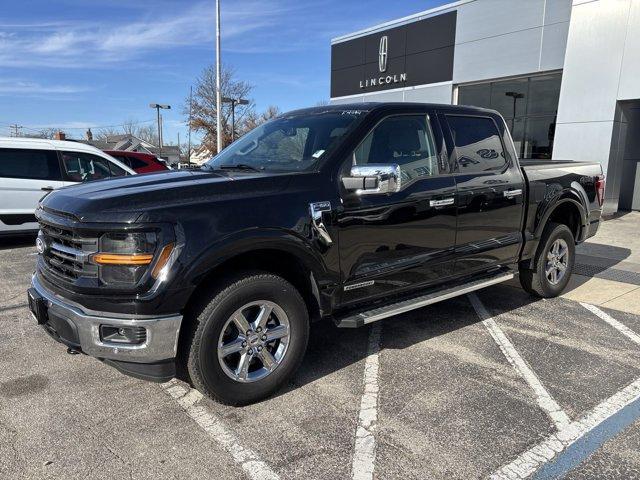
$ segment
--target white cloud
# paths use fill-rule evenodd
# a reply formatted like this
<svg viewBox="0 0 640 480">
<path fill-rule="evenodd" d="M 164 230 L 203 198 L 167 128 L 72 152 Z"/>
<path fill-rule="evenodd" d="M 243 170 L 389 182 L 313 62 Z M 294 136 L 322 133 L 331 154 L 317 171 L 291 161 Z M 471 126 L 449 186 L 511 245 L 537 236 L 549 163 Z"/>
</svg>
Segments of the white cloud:
<svg viewBox="0 0 640 480">
<path fill-rule="evenodd" d="M 185 9 L 181 3 L 174 4 L 173 10 L 168 4 L 164 4 L 161 15 L 150 7 L 140 11 L 136 18 L 127 22 L 121 18 L 104 20 L 99 23 L 66 21 L 54 22 L 36 21 L 31 24 L 18 25 L 0 24 L 0 66 L 21 67 L 40 67 L 83 68 L 107 66 L 133 60 L 144 60 L 148 52 L 159 52 L 186 46 L 210 46 L 213 53 L 214 45 L 215 19 L 214 3 L 206 0 Z M 312 45 L 324 44 L 328 26 L 324 20 L 310 13 L 310 6 L 294 0 L 244 0 L 240 2 L 224 2 L 222 13 L 222 33 L 225 50 L 239 53 L 280 52 L 303 50 Z M 316 1 L 312 8 L 322 8 L 323 1 Z M 330 28 L 336 28 L 335 21 Z"/>
<path fill-rule="evenodd" d="M 50 94 L 54 95 L 75 94 L 90 91 L 92 88 L 74 85 L 45 85 L 35 82 L 16 79 L 0 79 L 0 96 L 14 95 L 29 96 L 36 96 Z"/>
</svg>

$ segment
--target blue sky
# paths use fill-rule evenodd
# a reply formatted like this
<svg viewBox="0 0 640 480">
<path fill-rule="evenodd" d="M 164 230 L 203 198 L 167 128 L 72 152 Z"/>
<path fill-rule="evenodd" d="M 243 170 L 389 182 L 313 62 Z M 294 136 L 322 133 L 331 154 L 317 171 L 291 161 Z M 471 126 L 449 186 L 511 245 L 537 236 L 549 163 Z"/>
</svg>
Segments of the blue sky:
<svg viewBox="0 0 640 480">
<path fill-rule="evenodd" d="M 126 120 L 153 121 L 155 112 L 147 106 L 152 102 L 168 103 L 174 108 L 165 114 L 165 142 L 176 142 L 179 131 L 183 142 L 187 136 L 182 109 L 191 84 L 205 66 L 212 64 L 215 58 L 214 29 L 215 2 L 191 0 L 6 0 L 0 12 L 0 135 L 8 135 L 8 124 L 16 123 L 32 129 L 58 127 L 75 136 L 81 136 L 87 128 L 122 124 Z M 329 98 L 330 38 L 446 3 L 438 0 L 222 0 L 222 63 L 234 67 L 237 77 L 255 86 L 252 95 L 259 111 L 274 104 L 284 110 L 312 105 Z"/>
</svg>

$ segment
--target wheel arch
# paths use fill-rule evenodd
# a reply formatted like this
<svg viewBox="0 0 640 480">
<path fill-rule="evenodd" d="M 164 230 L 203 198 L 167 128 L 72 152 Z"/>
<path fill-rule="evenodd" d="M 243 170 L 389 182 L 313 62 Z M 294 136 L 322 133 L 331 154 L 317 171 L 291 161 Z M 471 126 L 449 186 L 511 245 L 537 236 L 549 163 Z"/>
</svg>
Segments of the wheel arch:
<svg viewBox="0 0 640 480">
<path fill-rule="evenodd" d="M 305 240 L 294 235 L 283 232 L 271 231 L 260 237 L 256 237 L 249 232 L 213 245 L 196 260 L 185 276 L 193 288 L 184 308 L 185 319 L 194 310 L 198 309 L 202 301 L 210 295 L 210 291 L 222 282 L 242 271 L 262 271 L 279 275 L 297 288 L 304 299 L 312 319 L 316 319 L 322 316 L 324 302 L 320 294 L 320 285 L 330 283 L 330 274 L 320 254 L 308 245 Z"/>
<path fill-rule="evenodd" d="M 525 268 L 533 268 L 535 260 L 535 256 L 544 230 L 550 222 L 567 225 L 573 234 L 577 244 L 584 239 L 584 235 L 588 224 L 587 212 L 578 194 L 570 190 L 563 192 L 562 195 L 541 205 L 541 209 L 542 213 L 538 215 L 538 220 L 535 227 L 531 246 L 527 245 L 526 251 L 530 253 L 523 262 Z"/>
</svg>

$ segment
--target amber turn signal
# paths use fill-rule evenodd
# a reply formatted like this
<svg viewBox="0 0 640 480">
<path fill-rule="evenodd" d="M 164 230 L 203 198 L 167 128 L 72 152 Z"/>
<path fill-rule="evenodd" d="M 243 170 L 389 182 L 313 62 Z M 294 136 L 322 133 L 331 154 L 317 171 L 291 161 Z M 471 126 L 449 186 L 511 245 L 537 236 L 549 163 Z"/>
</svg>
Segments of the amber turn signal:
<svg viewBox="0 0 640 480">
<path fill-rule="evenodd" d="M 150 264 L 153 258 L 153 254 L 135 254 L 131 255 L 123 254 L 101 253 L 97 253 L 92 256 L 92 260 L 96 263 L 102 265 L 131 265 L 135 266 L 140 265 L 146 265 Z"/>
<path fill-rule="evenodd" d="M 158 259 L 153 269 L 151 274 L 153 278 L 158 278 L 162 270 L 169 260 L 175 245 L 173 242 L 164 246 L 158 257 Z"/>
</svg>

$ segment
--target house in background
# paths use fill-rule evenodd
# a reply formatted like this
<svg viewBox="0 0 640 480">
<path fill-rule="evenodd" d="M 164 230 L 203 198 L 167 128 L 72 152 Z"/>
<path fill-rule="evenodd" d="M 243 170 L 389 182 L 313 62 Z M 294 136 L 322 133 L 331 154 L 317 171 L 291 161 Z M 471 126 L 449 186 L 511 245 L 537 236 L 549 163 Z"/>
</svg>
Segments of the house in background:
<svg viewBox="0 0 640 480">
<path fill-rule="evenodd" d="M 204 143 L 199 146 L 192 149 L 190 157 L 190 163 L 196 165 L 201 165 L 205 162 L 214 157 L 216 154 L 212 152 L 206 147 Z"/>
<path fill-rule="evenodd" d="M 169 165 L 177 165 L 180 161 L 180 151 L 178 146 L 174 145 L 164 145 L 161 149 L 154 145 L 131 134 L 124 134 L 107 136 L 105 140 L 94 140 L 90 130 L 87 133 L 87 139 L 81 141 L 103 150 L 116 150 L 151 154 L 165 161 Z"/>
</svg>

